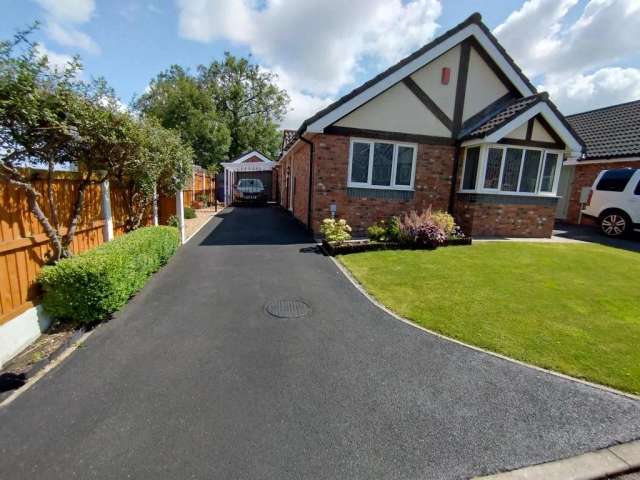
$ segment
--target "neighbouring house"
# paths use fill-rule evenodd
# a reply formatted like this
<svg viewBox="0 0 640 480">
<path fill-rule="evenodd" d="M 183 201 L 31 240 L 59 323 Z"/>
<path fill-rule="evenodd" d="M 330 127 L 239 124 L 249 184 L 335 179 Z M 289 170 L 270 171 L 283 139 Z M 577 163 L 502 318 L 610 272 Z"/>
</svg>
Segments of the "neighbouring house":
<svg viewBox="0 0 640 480">
<path fill-rule="evenodd" d="M 274 169 L 276 162 L 272 161 L 266 155 L 256 150 L 252 150 L 241 154 L 227 162 L 223 162 L 223 200 L 226 205 L 233 203 L 234 189 L 240 179 L 247 178 L 255 178 L 260 179 L 270 200 L 275 199 L 274 178 L 275 173 Z"/>
<path fill-rule="evenodd" d="M 563 158 L 581 155 L 583 147 L 582 141 L 545 93 L 539 93 L 501 46 L 476 13 L 449 31 L 305 121 L 296 132 L 285 131 L 282 154 L 278 162 L 280 203 L 314 232 L 319 232 L 320 222 L 334 211 L 338 217 L 347 219 L 356 232 L 362 232 L 375 221 L 412 210 L 437 209 L 449 210 L 468 234 L 533 237 L 551 236 L 556 209 L 558 181 Z"/>
<path fill-rule="evenodd" d="M 586 153 L 576 158 L 570 158 L 563 164 L 559 188 L 560 199 L 556 217 L 571 223 L 578 223 L 580 208 L 581 190 L 591 187 L 600 171 L 606 169 L 630 167 L 640 168 L 640 100 L 592 110 L 565 117 L 569 123 L 586 144 Z"/>
</svg>

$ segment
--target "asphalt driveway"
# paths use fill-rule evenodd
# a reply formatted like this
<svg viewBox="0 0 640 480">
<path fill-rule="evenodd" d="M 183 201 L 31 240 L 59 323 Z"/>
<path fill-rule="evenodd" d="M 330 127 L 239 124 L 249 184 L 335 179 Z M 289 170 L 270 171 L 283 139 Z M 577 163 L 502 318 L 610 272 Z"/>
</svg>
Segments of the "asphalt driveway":
<svg viewBox="0 0 640 480">
<path fill-rule="evenodd" d="M 134 478 L 209 479 L 368 479 L 463 478 L 560 458 L 640 437 L 640 405 L 632 400 L 510 363 L 426 334 L 383 313 L 362 296 L 328 259 L 314 252 L 310 238 L 287 214 L 274 208 L 228 209 L 202 229 L 114 320 L 99 328 L 78 351 L 0 413 L 0 479 Z M 307 317 L 279 318 L 268 315 L 263 306 L 274 299 L 305 301 L 312 309 Z"/>
</svg>

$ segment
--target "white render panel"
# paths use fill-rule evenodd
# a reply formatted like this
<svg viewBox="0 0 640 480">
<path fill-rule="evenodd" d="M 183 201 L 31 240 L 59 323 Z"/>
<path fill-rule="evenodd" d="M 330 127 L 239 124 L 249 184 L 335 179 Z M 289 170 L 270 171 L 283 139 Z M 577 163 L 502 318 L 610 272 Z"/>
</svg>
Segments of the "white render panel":
<svg viewBox="0 0 640 480">
<path fill-rule="evenodd" d="M 51 318 L 46 315 L 41 305 L 31 308 L 0 326 L 0 368 L 34 341 L 48 328 L 51 323 Z"/>
<path fill-rule="evenodd" d="M 536 141 L 547 142 L 554 142 L 554 139 L 542 125 L 537 118 L 534 122 L 532 133 L 532 140 Z"/>
<path fill-rule="evenodd" d="M 465 96 L 465 102 L 463 112 L 463 122 L 471 117 L 492 103 L 508 93 L 508 89 L 496 75 L 477 52 L 472 48 L 470 52 L 469 68 Z"/>
<path fill-rule="evenodd" d="M 505 136 L 505 138 L 524 140 L 526 139 L 527 126 L 528 122 L 525 122 L 525 123 L 515 129 Z"/>
<path fill-rule="evenodd" d="M 413 134 L 451 137 L 451 133 L 420 101 L 404 84 L 398 83 L 382 94 L 365 104 L 337 122 L 335 126 Z"/>
<path fill-rule="evenodd" d="M 452 121 L 455 103 L 455 98 L 461 47 L 458 45 L 431 62 L 421 69 L 414 73 L 411 77 L 420 87 L 439 107 Z M 441 81 L 442 69 L 447 66 L 450 70 L 450 78 L 448 85 L 443 85 Z"/>
</svg>

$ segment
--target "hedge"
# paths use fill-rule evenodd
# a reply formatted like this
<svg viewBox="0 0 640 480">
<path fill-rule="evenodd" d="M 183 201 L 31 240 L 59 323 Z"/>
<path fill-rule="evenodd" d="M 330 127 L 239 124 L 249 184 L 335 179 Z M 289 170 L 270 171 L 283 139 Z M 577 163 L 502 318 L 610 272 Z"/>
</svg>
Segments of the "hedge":
<svg viewBox="0 0 640 480">
<path fill-rule="evenodd" d="M 166 264 L 180 244 L 180 236 L 177 228 L 162 226 L 141 228 L 100 246 L 67 259 L 63 259 L 53 266 L 44 267 L 39 277 L 39 282 L 43 290 L 43 308 L 54 318 L 68 319 L 91 323 L 103 320 L 123 306 L 131 296 L 141 289 L 152 274 Z"/>
</svg>

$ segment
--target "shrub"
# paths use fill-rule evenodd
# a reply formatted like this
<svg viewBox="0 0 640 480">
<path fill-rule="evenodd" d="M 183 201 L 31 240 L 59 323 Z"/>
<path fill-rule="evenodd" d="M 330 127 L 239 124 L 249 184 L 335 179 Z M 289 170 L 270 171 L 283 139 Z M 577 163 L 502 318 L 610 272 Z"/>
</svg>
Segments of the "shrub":
<svg viewBox="0 0 640 480">
<path fill-rule="evenodd" d="M 332 218 L 327 218 L 323 220 L 321 227 L 321 232 L 327 241 L 339 244 L 350 239 L 351 239 L 351 228 L 344 219 L 336 220 Z"/>
<path fill-rule="evenodd" d="M 171 227 L 159 226 L 141 228 L 95 248 L 59 262 L 55 265 L 44 267 L 38 279 L 43 289 L 43 305 L 46 311 L 55 318 L 69 319 L 90 323 L 106 319 L 110 314 L 121 308 L 134 293 L 141 289 L 153 272 L 161 268 L 175 252 L 180 244 L 179 230 Z"/>
<path fill-rule="evenodd" d="M 389 220 L 387 226 L 387 233 L 386 231 L 388 241 L 399 242 L 401 237 L 400 226 L 400 219 L 396 216 L 392 216 Z"/>
<path fill-rule="evenodd" d="M 171 215 L 167 220 L 167 226 L 173 227 L 175 228 L 179 228 L 179 221 L 177 216 L 175 215 Z"/>
<path fill-rule="evenodd" d="M 442 244 L 447 240 L 447 236 L 442 228 L 436 224 L 432 216 L 431 208 L 419 214 L 415 210 L 404 215 L 400 221 L 400 241 L 413 244 L 430 246 L 434 248 Z"/>
<path fill-rule="evenodd" d="M 367 230 L 368 238 L 372 241 L 382 242 L 387 241 L 387 226 L 383 220 L 370 226 Z"/>
<path fill-rule="evenodd" d="M 187 219 L 192 219 L 196 218 L 196 213 L 194 208 L 190 207 L 186 206 L 188 207 L 184 207 L 184 218 Z"/>
<path fill-rule="evenodd" d="M 455 223 L 454 219 L 452 215 L 445 211 L 434 211 L 431 215 L 433 221 L 436 225 L 442 229 L 447 236 L 451 236 L 455 228 Z"/>
<path fill-rule="evenodd" d="M 209 206 L 208 205 L 208 196 L 205 194 L 200 194 L 196 196 L 196 201 L 199 201 L 205 207 Z"/>
</svg>

